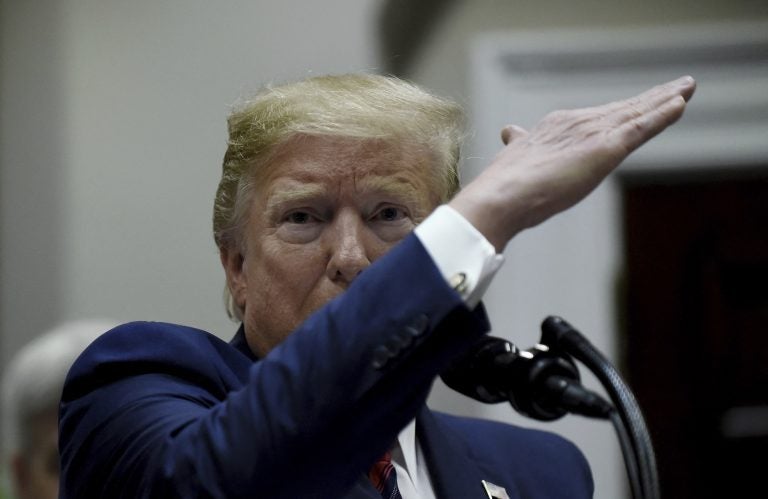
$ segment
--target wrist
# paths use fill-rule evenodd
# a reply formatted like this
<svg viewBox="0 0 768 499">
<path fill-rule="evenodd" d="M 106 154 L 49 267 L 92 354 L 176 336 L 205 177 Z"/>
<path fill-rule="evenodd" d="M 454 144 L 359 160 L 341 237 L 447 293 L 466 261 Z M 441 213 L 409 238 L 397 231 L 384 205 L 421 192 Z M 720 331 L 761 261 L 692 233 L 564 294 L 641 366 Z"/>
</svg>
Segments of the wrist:
<svg viewBox="0 0 768 499">
<path fill-rule="evenodd" d="M 509 206 L 499 200 L 494 200 L 495 196 L 487 191 L 474 193 L 471 185 L 454 196 L 449 205 L 459 213 L 481 233 L 494 247 L 497 254 L 502 254 L 508 241 L 524 228 L 510 212 Z"/>
</svg>

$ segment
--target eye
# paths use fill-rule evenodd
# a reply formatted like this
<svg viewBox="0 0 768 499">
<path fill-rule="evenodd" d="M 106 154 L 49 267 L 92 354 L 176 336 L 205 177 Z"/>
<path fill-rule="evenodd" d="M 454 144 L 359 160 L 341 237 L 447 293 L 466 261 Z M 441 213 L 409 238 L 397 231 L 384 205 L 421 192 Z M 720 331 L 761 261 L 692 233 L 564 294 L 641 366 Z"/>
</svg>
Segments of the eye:
<svg viewBox="0 0 768 499">
<path fill-rule="evenodd" d="M 285 217 L 285 221 L 289 223 L 296 224 L 305 224 L 310 223 L 313 219 L 312 215 L 307 212 L 303 211 L 295 211 L 290 213 Z"/>
<path fill-rule="evenodd" d="M 306 244 L 316 239 L 323 230 L 325 218 L 313 208 L 299 208 L 291 210 L 287 210 L 279 217 L 276 226 L 277 231 L 276 233 L 279 238 L 286 242 L 294 244 Z"/>
<path fill-rule="evenodd" d="M 391 222 L 400 220 L 406 218 L 408 215 L 405 210 L 395 206 L 384 206 L 376 212 L 372 218 L 374 220 L 379 220 L 387 222 Z"/>
</svg>

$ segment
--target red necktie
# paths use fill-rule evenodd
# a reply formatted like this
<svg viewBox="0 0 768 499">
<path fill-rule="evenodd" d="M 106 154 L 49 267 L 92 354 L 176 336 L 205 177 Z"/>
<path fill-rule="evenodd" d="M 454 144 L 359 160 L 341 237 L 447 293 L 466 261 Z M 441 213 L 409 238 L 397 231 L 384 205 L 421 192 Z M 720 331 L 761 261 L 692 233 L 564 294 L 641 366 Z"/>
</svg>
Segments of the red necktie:
<svg viewBox="0 0 768 499">
<path fill-rule="evenodd" d="M 388 450 L 372 467 L 369 472 L 368 476 L 374 486 L 382 495 L 383 499 L 402 499 L 397 486 L 396 473 L 391 461 L 391 454 Z"/>
</svg>

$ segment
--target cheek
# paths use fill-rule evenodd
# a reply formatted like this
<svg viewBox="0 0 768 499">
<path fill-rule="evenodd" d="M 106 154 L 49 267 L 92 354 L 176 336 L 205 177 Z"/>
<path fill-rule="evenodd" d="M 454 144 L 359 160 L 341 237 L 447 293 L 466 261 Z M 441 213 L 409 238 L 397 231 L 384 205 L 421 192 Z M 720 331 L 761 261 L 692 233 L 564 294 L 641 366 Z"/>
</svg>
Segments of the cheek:
<svg viewBox="0 0 768 499">
<path fill-rule="evenodd" d="M 387 253 L 404 239 L 410 235 L 414 227 L 413 223 L 409 223 L 386 225 L 380 225 L 371 229 L 366 240 L 366 253 L 370 262 L 374 262 Z"/>
<path fill-rule="evenodd" d="M 252 350 L 258 355 L 262 356 L 286 338 L 317 306 L 323 299 L 317 297 L 325 294 L 324 285 L 325 266 L 317 251 L 305 245 L 270 245 L 251 257 L 247 271 L 247 294 L 245 308 L 246 338 Z"/>
<path fill-rule="evenodd" d="M 388 223 L 383 223 L 373 224 L 371 231 L 376 235 L 376 240 L 374 243 L 374 252 L 379 253 L 383 247 L 385 252 L 390 249 L 410 234 L 416 226 L 408 219 L 404 219 L 399 221 Z"/>
<path fill-rule="evenodd" d="M 324 275 L 325 263 L 320 250 L 316 245 L 310 244 L 302 245 L 288 244 L 278 241 L 269 241 L 259 247 L 259 251 L 248 256 L 248 292 L 250 304 L 261 303 L 268 307 L 273 306 L 283 308 L 290 304 L 300 303 L 313 288 L 319 279 Z"/>
<path fill-rule="evenodd" d="M 383 256 L 387 253 L 403 239 L 401 238 L 395 240 L 379 241 L 379 243 L 373 246 L 368 252 L 369 258 L 372 263 L 377 260 Z"/>
</svg>

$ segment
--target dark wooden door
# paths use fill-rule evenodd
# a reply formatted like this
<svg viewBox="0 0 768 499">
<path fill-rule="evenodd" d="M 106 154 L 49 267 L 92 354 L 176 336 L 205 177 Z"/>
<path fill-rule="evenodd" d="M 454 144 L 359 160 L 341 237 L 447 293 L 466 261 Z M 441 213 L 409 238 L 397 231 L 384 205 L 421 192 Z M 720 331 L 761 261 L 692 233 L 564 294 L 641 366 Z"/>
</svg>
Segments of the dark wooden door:
<svg viewBox="0 0 768 499">
<path fill-rule="evenodd" d="M 765 497 L 768 474 L 768 176 L 763 169 L 698 176 L 633 176 L 622 180 L 625 232 L 626 284 L 624 288 L 622 325 L 626 376 L 644 411 L 656 447 L 663 498 Z"/>
</svg>

